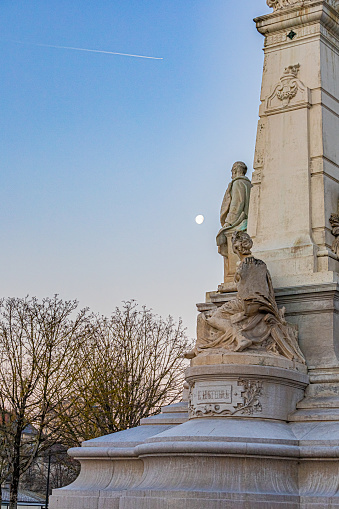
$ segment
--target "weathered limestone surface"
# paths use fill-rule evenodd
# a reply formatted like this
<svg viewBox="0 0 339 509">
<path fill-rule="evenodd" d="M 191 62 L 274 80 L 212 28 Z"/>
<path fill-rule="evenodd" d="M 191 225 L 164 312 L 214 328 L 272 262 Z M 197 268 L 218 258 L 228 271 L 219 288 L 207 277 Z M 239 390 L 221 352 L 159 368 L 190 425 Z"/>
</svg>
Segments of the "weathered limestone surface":
<svg viewBox="0 0 339 509">
<path fill-rule="evenodd" d="M 182 402 L 164 408 L 160 415 L 142 420 L 142 426 L 84 442 L 81 448 L 76 448 L 69 450 L 69 454 L 81 462 L 81 472 L 76 481 L 67 487 L 54 491 L 49 504 L 51 509 L 118 509 L 120 498 L 125 490 L 138 485 L 142 478 L 144 470 L 143 462 L 135 453 L 135 448 L 149 438 L 184 422 L 188 419 L 188 413 L 187 402 Z"/>
<path fill-rule="evenodd" d="M 281 359 L 274 355 L 270 366 L 254 365 L 250 353 L 233 354 L 233 364 L 210 365 L 208 356 L 200 358 L 199 363 L 188 369 L 187 378 L 190 385 L 190 420 L 187 419 L 187 402 L 169 407 L 152 421 L 148 419 L 138 428 L 87 442 L 81 447 L 70 452 L 82 462 L 82 472 L 78 480 L 70 487 L 55 491 L 51 499 L 51 509 L 159 509 L 177 507 L 196 509 L 204 507 L 211 509 L 260 507 L 267 509 L 279 507 L 292 509 L 322 507 L 339 507 L 337 478 L 339 466 L 336 455 L 339 450 L 339 429 L 336 422 L 286 422 L 309 381 L 303 365 L 298 373 L 292 362 L 284 358 L 284 367 L 274 366 L 275 362 L 279 365 Z M 197 363 L 199 356 L 191 362 Z M 244 363 L 245 355 L 249 364 Z M 242 364 L 234 364 L 237 359 Z"/>
<path fill-rule="evenodd" d="M 257 28 L 265 37 L 265 55 L 261 93 L 260 119 L 258 125 L 248 229 L 255 245 L 254 255 L 266 261 L 270 269 L 275 287 L 334 282 L 338 282 L 339 258 L 331 249 L 333 238 L 329 221 L 331 214 L 336 212 L 339 193 L 339 153 L 338 148 L 339 112 L 339 13 L 327 1 L 311 1 L 279 0 L 270 2 L 277 9 L 273 13 L 255 19 Z"/>
</svg>

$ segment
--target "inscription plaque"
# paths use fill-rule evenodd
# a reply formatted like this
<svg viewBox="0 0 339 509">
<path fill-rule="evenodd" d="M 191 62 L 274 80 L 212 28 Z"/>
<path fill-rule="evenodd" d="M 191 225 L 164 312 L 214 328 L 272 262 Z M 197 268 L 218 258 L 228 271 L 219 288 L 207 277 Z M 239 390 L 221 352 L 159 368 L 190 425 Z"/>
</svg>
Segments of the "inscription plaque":
<svg viewBox="0 0 339 509">
<path fill-rule="evenodd" d="M 204 388 L 198 389 L 197 394 L 197 400 L 198 404 L 203 403 L 232 403 L 232 385 L 226 385 L 224 386 L 216 385 L 208 388 Z"/>
<path fill-rule="evenodd" d="M 189 411 L 190 417 L 213 416 L 223 415 L 230 416 L 238 413 L 245 414 L 252 414 L 256 412 L 261 412 L 262 409 L 259 397 L 262 393 L 262 384 L 260 381 L 239 379 L 240 380 L 229 381 L 225 382 L 221 381 L 198 381 L 190 385 L 189 402 Z"/>
</svg>

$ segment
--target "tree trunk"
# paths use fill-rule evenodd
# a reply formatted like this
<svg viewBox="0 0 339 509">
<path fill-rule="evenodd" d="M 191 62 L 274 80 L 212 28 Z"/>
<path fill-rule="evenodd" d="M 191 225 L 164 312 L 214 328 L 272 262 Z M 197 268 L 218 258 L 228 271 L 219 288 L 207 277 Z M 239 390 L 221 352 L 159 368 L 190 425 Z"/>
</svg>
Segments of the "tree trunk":
<svg viewBox="0 0 339 509">
<path fill-rule="evenodd" d="M 20 477 L 19 472 L 19 468 L 14 467 L 11 481 L 10 486 L 10 498 L 9 509 L 17 509 L 18 492 L 19 486 L 19 479 Z"/>
<path fill-rule="evenodd" d="M 20 425 L 18 425 L 17 428 L 14 440 L 13 449 L 13 458 L 12 473 L 10 485 L 10 498 L 9 509 L 17 509 L 18 492 L 19 488 L 20 472 L 20 462 L 21 450 L 20 452 L 22 430 Z"/>
<path fill-rule="evenodd" d="M 11 479 L 10 490 L 10 498 L 9 509 L 17 509 L 18 492 L 19 484 L 19 475 L 13 473 L 15 472 L 13 470 L 12 481 Z"/>
</svg>

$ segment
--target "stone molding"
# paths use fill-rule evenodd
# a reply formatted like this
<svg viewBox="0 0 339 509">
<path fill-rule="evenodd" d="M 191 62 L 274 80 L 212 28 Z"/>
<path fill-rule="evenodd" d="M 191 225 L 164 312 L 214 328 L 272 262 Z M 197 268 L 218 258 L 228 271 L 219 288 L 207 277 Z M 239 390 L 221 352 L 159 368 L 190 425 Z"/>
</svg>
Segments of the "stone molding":
<svg viewBox="0 0 339 509">
<path fill-rule="evenodd" d="M 315 0 L 267 0 L 267 5 L 275 11 L 278 11 L 284 9 L 290 8 L 295 6 L 302 7 L 307 7 L 308 4 L 312 4 Z M 338 10 L 339 8 L 339 1 L 337 0 L 326 0 L 327 3 L 336 10 Z"/>
<path fill-rule="evenodd" d="M 330 5 L 322 0 L 318 0 L 307 5 L 294 4 L 288 10 L 282 9 L 267 15 L 261 16 L 254 19 L 258 31 L 268 39 L 269 35 L 276 35 L 278 39 L 273 41 L 276 43 L 286 42 L 287 31 L 294 30 L 298 34 L 298 30 L 302 30 L 302 35 L 312 35 L 318 31 L 313 28 L 315 24 L 319 24 L 324 27 L 334 35 L 338 40 L 339 32 L 339 14 L 338 10 L 334 10 Z"/>
<path fill-rule="evenodd" d="M 319 284 L 307 284 L 298 286 L 280 287 L 275 289 L 275 296 L 279 306 L 285 306 L 292 303 L 300 304 L 302 307 L 295 312 L 304 314 L 312 313 L 327 313 L 332 310 L 335 313 L 339 313 L 339 285 L 334 282 Z M 233 297 L 233 294 L 214 292 L 210 292 L 209 297 L 210 301 L 206 303 L 201 303 L 197 304 L 197 308 L 201 312 L 211 309 L 221 305 Z M 291 317 L 294 313 L 288 308 L 286 315 Z"/>
</svg>

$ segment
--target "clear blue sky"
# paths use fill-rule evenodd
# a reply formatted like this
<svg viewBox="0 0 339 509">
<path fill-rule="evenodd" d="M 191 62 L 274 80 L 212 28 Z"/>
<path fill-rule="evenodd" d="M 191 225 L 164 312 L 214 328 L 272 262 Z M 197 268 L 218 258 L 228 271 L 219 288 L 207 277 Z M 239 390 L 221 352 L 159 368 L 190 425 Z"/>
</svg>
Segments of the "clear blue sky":
<svg viewBox="0 0 339 509">
<path fill-rule="evenodd" d="M 194 335 L 196 302 L 202 302 L 206 291 L 214 290 L 222 280 L 222 259 L 217 253 L 214 240 L 219 227 L 219 211 L 233 161 L 243 159 L 252 168 L 263 57 L 263 39 L 256 31 L 252 18 L 270 11 L 263 0 L 100 0 L 85 2 L 77 0 L 2 0 L 0 28 L 1 135 L 0 210 L 1 223 L 0 282 L 2 296 L 51 296 L 58 292 L 63 299 L 77 298 L 81 305 L 106 314 L 123 300 L 133 298 L 162 315 L 182 316 L 190 334 Z M 163 57 L 162 61 L 41 47 L 32 44 L 50 44 Z M 193 221 L 197 214 L 205 215 L 205 222 L 200 227 Z"/>
</svg>

